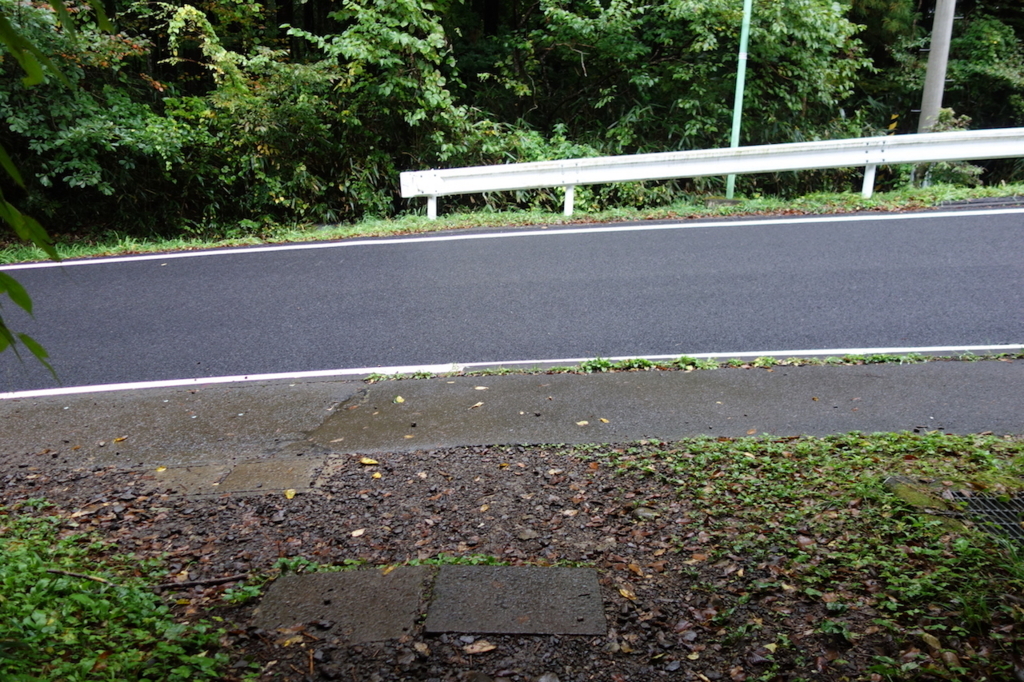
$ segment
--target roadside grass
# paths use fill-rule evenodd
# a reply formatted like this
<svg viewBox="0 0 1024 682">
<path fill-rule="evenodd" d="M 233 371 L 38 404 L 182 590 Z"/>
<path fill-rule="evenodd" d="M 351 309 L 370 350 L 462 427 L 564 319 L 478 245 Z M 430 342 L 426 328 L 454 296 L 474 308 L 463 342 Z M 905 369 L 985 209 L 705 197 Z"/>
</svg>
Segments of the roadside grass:
<svg viewBox="0 0 1024 682">
<path fill-rule="evenodd" d="M 698 589 L 713 590 L 722 602 L 714 616 L 722 634 L 757 622 L 756 642 L 773 642 L 772 654 L 798 651 L 780 622 L 817 608 L 820 615 L 806 621 L 807 634 L 833 635 L 834 656 L 823 664 L 853 673 L 857 680 L 958 679 L 989 680 L 1014 678 L 1021 628 L 1024 624 L 1024 556 L 1020 547 L 905 501 L 884 484 L 889 476 L 902 476 L 941 500 L 943 491 L 961 490 L 1007 496 L 1024 488 L 1024 440 L 978 435 L 958 436 L 935 433 L 848 434 L 826 437 L 699 438 L 669 443 L 653 441 L 624 446 L 566 447 L 565 454 L 586 456 L 631 476 L 652 477 L 675 486 L 686 511 L 673 542 L 687 556 Z M 841 665 L 855 655 L 872 663 L 867 670 L 849 670 Z M 709 584 L 707 575 L 723 576 L 722 566 L 733 566 L 729 576 Z"/>
<path fill-rule="evenodd" d="M 763 356 L 752 358 L 698 358 L 684 355 L 671 360 L 652 360 L 644 358 L 629 358 L 618 360 L 594 358 L 569 366 L 535 367 L 516 367 L 496 366 L 471 370 L 435 373 L 421 372 L 410 374 L 371 373 L 362 380 L 367 383 L 399 380 L 463 377 L 504 376 L 518 374 L 584 374 L 656 370 L 661 371 L 679 371 L 712 370 L 723 368 L 748 369 L 752 368 L 769 369 L 775 367 L 824 366 L 848 366 L 878 364 L 917 364 L 925 362 L 952 361 L 976 362 L 997 360 L 1010 361 L 1024 359 L 1024 348 L 1016 352 L 985 354 L 966 353 L 950 356 L 915 353 L 907 354 L 877 354 L 818 357 L 800 357 L 778 358 L 771 356 Z"/>
<path fill-rule="evenodd" d="M 55 235 L 57 253 L 64 259 L 291 243 L 340 240 L 362 237 L 382 237 L 474 228 L 573 225 L 607 222 L 670 220 L 724 217 L 829 214 L 865 211 L 905 211 L 939 207 L 945 202 L 990 198 L 1024 196 L 1024 182 L 976 188 L 942 185 L 878 193 L 868 200 L 855 193 L 818 193 L 792 199 L 761 197 L 741 199 L 734 205 L 706 205 L 704 197 L 689 197 L 667 206 L 650 209 L 619 208 L 594 212 L 578 211 L 571 219 L 555 213 L 522 210 L 502 212 L 484 210 L 443 214 L 435 222 L 426 219 L 420 200 L 414 200 L 417 207 L 393 219 L 368 218 L 357 223 L 334 225 L 278 224 L 209 230 L 214 237 L 145 238 L 130 236 L 111 231 L 100 236 L 72 238 Z M 46 260 L 46 256 L 37 248 L 14 242 L 0 243 L 0 265 Z"/>
<path fill-rule="evenodd" d="M 0 509 L 0 678 L 7 682 L 129 680 L 160 682 L 218 679 L 229 659 L 218 650 L 219 629 L 209 623 L 186 624 L 176 620 L 168 606 L 144 584 L 146 578 L 157 574 L 158 565 L 140 564 L 132 557 L 111 555 L 112 546 L 95 534 L 69 531 L 63 518 L 45 514 L 46 502 L 36 501 Z M 71 573 L 93 576 L 89 580 Z"/>
</svg>

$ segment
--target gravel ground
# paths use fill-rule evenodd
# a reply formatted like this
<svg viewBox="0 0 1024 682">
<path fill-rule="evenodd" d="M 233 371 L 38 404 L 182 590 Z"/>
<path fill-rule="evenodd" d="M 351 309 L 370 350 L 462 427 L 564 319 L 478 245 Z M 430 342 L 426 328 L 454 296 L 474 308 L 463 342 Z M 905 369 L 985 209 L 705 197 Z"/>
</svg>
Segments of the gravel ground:
<svg viewBox="0 0 1024 682">
<path fill-rule="evenodd" d="M 248 625 L 255 603 L 227 606 L 220 596 L 238 582 L 172 587 L 163 591 L 185 618 L 220 616 L 229 625 L 223 642 L 236 662 L 231 680 L 259 667 L 259 680 L 461 680 L 560 681 L 873 679 L 867 671 L 874 655 L 905 656 L 872 621 L 869 602 L 847 618 L 854 642 L 816 627 L 827 615 L 828 598 L 814 599 L 786 585 L 787 567 L 781 556 L 758 562 L 718 551 L 686 495 L 653 480 L 620 475 L 576 452 L 554 447 L 478 447 L 373 456 L 373 465 L 349 455 L 330 456 L 321 473 L 319 488 L 287 498 L 282 494 L 189 498 L 156 488 L 153 475 L 142 472 L 22 466 L 0 467 L 0 505 L 36 496 L 50 499 L 70 530 L 94 530 L 139 558 L 166 556 L 167 573 L 160 582 L 200 581 L 239 575 L 274 576 L 279 558 L 289 558 L 292 565 L 357 563 L 374 566 L 404 562 L 429 562 L 443 555 L 468 562 L 481 555 L 513 565 L 584 565 L 598 568 L 608 626 L 607 636 L 427 636 L 418 630 L 402 640 L 352 646 L 332 632 L 327 623 L 312 623 L 288 632 L 265 632 Z"/>
</svg>

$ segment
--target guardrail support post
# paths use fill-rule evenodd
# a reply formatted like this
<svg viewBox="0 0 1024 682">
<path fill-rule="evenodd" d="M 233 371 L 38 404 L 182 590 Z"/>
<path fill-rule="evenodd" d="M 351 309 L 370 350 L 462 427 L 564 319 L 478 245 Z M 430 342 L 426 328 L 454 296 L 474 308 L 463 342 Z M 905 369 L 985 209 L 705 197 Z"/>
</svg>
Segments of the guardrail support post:
<svg viewBox="0 0 1024 682">
<path fill-rule="evenodd" d="M 575 187 L 571 185 L 565 187 L 565 200 L 563 213 L 566 217 L 573 215 L 574 205 L 574 199 Z"/>
<path fill-rule="evenodd" d="M 435 220 L 437 217 L 437 195 L 428 195 L 427 200 L 427 216 L 429 220 Z"/>
<path fill-rule="evenodd" d="M 862 197 L 866 199 L 872 197 L 877 165 L 872 164 L 865 167 L 862 191 Z"/>
</svg>

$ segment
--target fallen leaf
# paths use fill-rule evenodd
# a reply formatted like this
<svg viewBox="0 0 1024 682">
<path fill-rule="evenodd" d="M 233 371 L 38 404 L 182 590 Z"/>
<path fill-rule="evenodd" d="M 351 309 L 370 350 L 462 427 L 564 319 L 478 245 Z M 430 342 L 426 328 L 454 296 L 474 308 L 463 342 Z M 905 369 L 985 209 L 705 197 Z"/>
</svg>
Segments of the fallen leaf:
<svg viewBox="0 0 1024 682">
<path fill-rule="evenodd" d="M 417 642 L 413 644 L 414 649 L 421 655 L 425 657 L 429 657 L 431 652 L 427 644 L 421 642 Z"/>
<path fill-rule="evenodd" d="M 329 441 L 331 443 L 335 443 L 340 442 L 344 440 L 344 437 L 340 437 Z"/>
<path fill-rule="evenodd" d="M 480 512 L 485 512 L 489 510 L 489 505 L 485 504 L 480 507 Z"/>
<path fill-rule="evenodd" d="M 411 435 L 406 435 L 405 434 L 404 439 L 412 439 L 414 436 L 410 434 Z"/>
<path fill-rule="evenodd" d="M 375 479 L 380 479 L 382 476 L 380 472 L 375 472 L 372 474 L 372 478 Z"/>
<path fill-rule="evenodd" d="M 363 535 L 367 529 L 363 528 L 362 529 L 358 529 L 351 532 L 351 536 L 354 537 L 359 537 Z"/>
<path fill-rule="evenodd" d="M 290 500 L 294 498 L 296 494 L 296 490 L 294 489 L 287 489 L 284 493 L 285 497 Z"/>
<path fill-rule="evenodd" d="M 609 420 L 605 418 L 600 418 L 599 420 L 603 423 L 609 423 Z"/>
<path fill-rule="evenodd" d="M 774 643 L 769 643 L 771 644 L 767 644 L 763 645 L 763 648 L 774 654 L 776 650 L 778 645 Z"/>
<path fill-rule="evenodd" d="M 463 647 L 463 651 L 467 654 L 476 654 L 485 653 L 496 649 L 496 645 L 493 644 L 486 640 L 478 640 Z"/>
<path fill-rule="evenodd" d="M 378 461 L 371 458 L 365 457 L 361 457 L 359 461 L 364 465 L 374 465 L 378 464 Z"/>
<path fill-rule="evenodd" d="M 584 420 L 585 421 L 579 421 L 575 423 L 579 426 L 585 426 L 589 424 L 589 422 Z"/>
<path fill-rule="evenodd" d="M 90 672 L 98 672 L 106 669 L 109 667 L 105 661 L 113 652 L 109 651 L 105 651 L 99 655 Z"/>
<path fill-rule="evenodd" d="M 618 590 L 621 596 L 631 601 L 635 601 L 637 598 L 635 593 L 632 589 L 627 586 L 619 586 Z"/>
<path fill-rule="evenodd" d="M 942 648 L 939 641 L 937 637 L 929 633 L 926 632 L 921 634 L 921 639 L 932 649 L 938 652 Z"/>
<path fill-rule="evenodd" d="M 474 409 L 479 407 L 483 405 L 484 404 L 481 400 L 481 402 L 478 402 L 470 407 L 469 409 Z"/>
<path fill-rule="evenodd" d="M 166 471 L 167 467 L 165 466 L 160 466 L 156 468 L 156 472 L 161 472 Z"/>
<path fill-rule="evenodd" d="M 753 435 L 757 433 L 757 429 L 750 429 L 746 432 L 747 434 L 748 435 Z"/>
<path fill-rule="evenodd" d="M 400 404 L 405 402 L 405 399 L 401 396 L 397 396 L 394 400 L 394 402 Z"/>
<path fill-rule="evenodd" d="M 700 654 L 696 652 L 694 652 L 687 655 L 687 659 L 692 660 L 698 660 L 700 656 Z"/>
<path fill-rule="evenodd" d="M 815 540 L 809 537 L 801 535 L 797 535 L 796 540 L 797 544 L 803 549 L 807 548 L 815 544 Z"/>
<path fill-rule="evenodd" d="M 122 437 L 118 437 L 113 439 L 113 442 L 116 443 L 125 441 L 127 439 L 127 435 Z"/>
<path fill-rule="evenodd" d="M 952 651 L 943 651 L 940 656 L 943 662 L 949 667 L 961 667 L 961 663 L 957 655 Z"/>
<path fill-rule="evenodd" d="M 391 572 L 397 568 L 397 564 L 393 564 L 385 567 L 381 570 L 381 575 L 384 576 L 388 575 Z"/>
</svg>

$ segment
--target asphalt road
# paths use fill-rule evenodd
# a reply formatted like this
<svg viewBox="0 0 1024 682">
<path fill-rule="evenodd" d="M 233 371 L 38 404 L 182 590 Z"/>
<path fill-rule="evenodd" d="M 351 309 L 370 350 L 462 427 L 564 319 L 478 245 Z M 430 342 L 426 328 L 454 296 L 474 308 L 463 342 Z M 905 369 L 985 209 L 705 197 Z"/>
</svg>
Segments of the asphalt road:
<svg viewBox="0 0 1024 682">
<path fill-rule="evenodd" d="M 645 229 L 629 231 L 516 231 L 502 238 L 481 238 L 483 233 L 453 233 L 454 239 L 361 240 L 332 248 L 256 251 L 243 249 L 207 257 L 174 257 L 11 271 L 35 298 L 34 320 L 7 306 L 2 311 L 11 327 L 30 333 L 48 349 L 63 386 L 396 365 L 862 347 L 1024 344 L 1024 211 L 1005 210 L 870 218 L 687 223 L 685 229 Z M 0 354 L 0 392 L 45 388 L 59 384 L 35 363 Z"/>
</svg>

